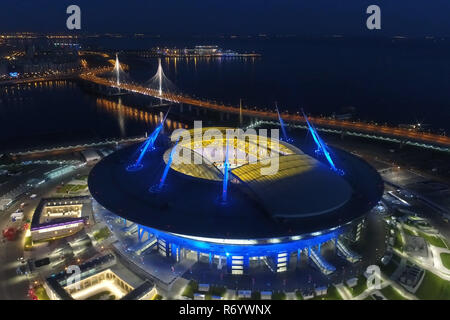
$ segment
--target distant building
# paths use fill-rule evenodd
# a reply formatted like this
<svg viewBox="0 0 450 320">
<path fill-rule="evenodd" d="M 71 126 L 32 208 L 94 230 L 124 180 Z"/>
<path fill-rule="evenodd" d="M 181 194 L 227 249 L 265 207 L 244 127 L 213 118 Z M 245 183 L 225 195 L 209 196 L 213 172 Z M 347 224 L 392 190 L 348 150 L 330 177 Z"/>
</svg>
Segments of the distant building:
<svg viewBox="0 0 450 320">
<path fill-rule="evenodd" d="M 100 155 L 97 151 L 92 149 L 88 149 L 81 152 L 82 156 L 86 163 L 93 163 L 98 161 L 101 160 L 101 156 Z"/>
<path fill-rule="evenodd" d="M 46 178 L 47 179 L 54 179 L 59 177 L 72 171 L 76 169 L 76 167 L 72 165 L 64 165 L 66 166 L 59 167 L 50 171 L 45 173 L 44 175 Z"/>
<path fill-rule="evenodd" d="M 91 201 L 90 196 L 82 196 L 79 197 L 51 199 L 51 198 L 41 200 L 34 213 L 31 224 L 31 235 L 33 242 L 40 241 L 46 241 L 69 236 L 75 234 L 83 229 L 86 222 L 88 222 L 91 211 L 90 209 Z"/>
<path fill-rule="evenodd" d="M 91 260 L 79 265 L 80 277 L 74 282 L 69 283 L 68 278 L 73 273 L 67 273 L 63 271 L 47 279 L 44 284 L 44 287 L 51 300 L 79 300 L 92 299 L 96 296 L 97 299 L 116 300 L 148 300 L 153 298 L 157 293 L 155 286 L 151 281 L 147 280 L 143 281 L 126 269 L 121 266 L 116 266 L 116 259 L 114 255 L 110 253 Z"/>
</svg>

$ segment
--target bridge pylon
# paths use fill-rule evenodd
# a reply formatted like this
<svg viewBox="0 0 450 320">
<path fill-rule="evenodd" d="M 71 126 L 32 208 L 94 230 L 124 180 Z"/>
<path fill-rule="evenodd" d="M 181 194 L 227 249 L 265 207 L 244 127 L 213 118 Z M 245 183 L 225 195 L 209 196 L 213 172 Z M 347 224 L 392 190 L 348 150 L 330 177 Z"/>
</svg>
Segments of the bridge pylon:
<svg viewBox="0 0 450 320">
<path fill-rule="evenodd" d="M 116 52 L 116 58 L 115 62 L 114 71 L 116 75 L 116 83 L 118 87 L 120 84 L 120 63 L 118 58 L 118 54 Z"/>
</svg>

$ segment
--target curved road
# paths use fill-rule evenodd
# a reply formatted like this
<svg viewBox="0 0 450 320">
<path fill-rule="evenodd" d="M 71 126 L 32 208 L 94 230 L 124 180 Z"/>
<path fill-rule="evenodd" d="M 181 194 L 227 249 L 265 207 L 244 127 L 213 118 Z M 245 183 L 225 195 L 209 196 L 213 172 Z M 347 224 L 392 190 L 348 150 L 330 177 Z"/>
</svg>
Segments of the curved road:
<svg viewBox="0 0 450 320">
<path fill-rule="evenodd" d="M 125 90 L 166 100 L 171 102 L 182 103 L 229 113 L 242 114 L 248 116 L 263 119 L 278 120 L 278 116 L 276 112 L 245 109 L 240 108 L 203 100 L 180 94 L 165 93 L 159 94 L 158 90 L 150 89 L 137 84 L 122 83 L 118 84 L 116 82 L 96 76 L 99 72 L 92 72 L 80 73 L 80 78 L 101 85 L 118 88 Z M 360 132 L 369 133 L 426 143 L 448 147 L 450 146 L 450 137 L 434 134 L 414 131 L 403 128 L 393 127 L 350 121 L 316 117 L 309 117 L 309 120 L 318 126 Z M 305 123 L 305 119 L 302 115 L 296 114 L 283 114 L 283 120 L 296 123 Z"/>
</svg>

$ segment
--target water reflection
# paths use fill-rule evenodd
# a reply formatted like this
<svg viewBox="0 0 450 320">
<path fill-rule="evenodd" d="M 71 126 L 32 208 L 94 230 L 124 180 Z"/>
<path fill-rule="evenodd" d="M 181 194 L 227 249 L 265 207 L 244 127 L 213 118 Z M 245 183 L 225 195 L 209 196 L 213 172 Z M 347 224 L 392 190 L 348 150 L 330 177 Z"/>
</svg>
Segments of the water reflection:
<svg viewBox="0 0 450 320">
<path fill-rule="evenodd" d="M 105 98 L 97 98 L 96 103 L 97 107 L 108 112 L 112 114 L 118 115 L 118 119 L 121 132 L 125 137 L 126 128 L 125 127 L 125 119 L 129 119 L 142 122 L 150 126 L 154 126 L 160 123 L 163 117 L 162 113 L 158 114 L 139 109 L 123 104 L 121 99 L 119 98 L 117 102 L 109 100 Z M 188 128 L 188 125 L 181 122 L 172 120 L 168 118 L 165 123 L 165 128 L 170 132 L 176 129 L 183 128 Z"/>
</svg>

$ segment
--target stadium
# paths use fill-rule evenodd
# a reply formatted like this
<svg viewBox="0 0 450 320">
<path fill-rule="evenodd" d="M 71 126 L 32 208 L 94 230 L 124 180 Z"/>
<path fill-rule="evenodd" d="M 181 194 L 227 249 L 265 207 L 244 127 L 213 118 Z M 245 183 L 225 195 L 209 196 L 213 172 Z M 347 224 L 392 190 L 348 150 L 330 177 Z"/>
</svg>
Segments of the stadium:
<svg viewBox="0 0 450 320">
<path fill-rule="evenodd" d="M 125 230 L 130 224 L 137 228 L 137 236 L 141 245 L 140 251 L 155 248 L 162 255 L 177 262 L 192 257 L 235 275 L 250 273 L 252 265 L 264 261 L 274 273 L 287 271 L 290 259 L 299 259 L 304 254 L 323 274 L 332 274 L 336 269 L 321 256 L 321 245 L 332 244 L 340 256 L 351 262 L 359 261 L 361 257 L 347 247 L 347 240 L 351 234 L 357 232 L 366 215 L 379 201 L 383 192 L 383 182 L 375 169 L 358 157 L 345 151 L 328 147 L 320 138 L 314 128 L 310 127 L 308 133 L 312 136 L 301 145 L 278 140 L 276 149 L 272 141 L 269 145 L 270 157 L 276 156 L 278 163 L 277 174 L 263 175 L 261 169 L 268 166 L 267 155 L 261 154 L 252 139 L 228 138 L 225 133 L 227 128 L 204 128 L 199 132 L 192 130 L 188 131 L 191 138 L 174 142 L 160 137 L 157 141 L 158 129 L 143 143 L 131 145 L 116 151 L 99 162 L 91 171 L 88 182 L 91 194 L 100 205 L 123 220 Z M 175 153 L 182 153 L 190 159 L 190 163 L 181 163 L 172 159 Z M 224 137 L 217 148 L 218 139 L 206 134 L 207 130 L 223 133 Z M 218 153 L 224 161 L 216 161 Z M 200 134 L 202 139 L 194 139 Z"/>
</svg>

